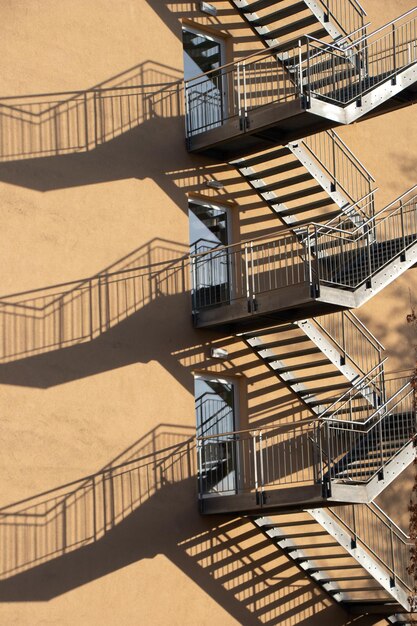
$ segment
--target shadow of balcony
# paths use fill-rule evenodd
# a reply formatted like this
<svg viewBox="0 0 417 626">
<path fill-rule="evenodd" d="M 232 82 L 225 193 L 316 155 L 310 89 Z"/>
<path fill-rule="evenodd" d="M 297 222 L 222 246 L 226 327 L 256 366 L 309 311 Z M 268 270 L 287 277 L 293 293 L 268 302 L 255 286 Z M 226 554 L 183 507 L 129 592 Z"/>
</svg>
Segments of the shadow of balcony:
<svg viewBox="0 0 417 626">
<path fill-rule="evenodd" d="M 162 554 L 199 586 L 240 623 L 251 625 L 286 623 L 319 624 L 319 618 L 341 613 L 333 601 L 322 593 L 252 526 L 248 520 L 213 517 L 209 519 L 198 516 L 196 504 L 195 458 L 192 429 L 174 425 L 160 424 L 96 474 L 0 509 L 0 534 L 2 545 L 7 546 L 0 556 L 0 602 L 46 601 L 141 560 Z"/>
</svg>

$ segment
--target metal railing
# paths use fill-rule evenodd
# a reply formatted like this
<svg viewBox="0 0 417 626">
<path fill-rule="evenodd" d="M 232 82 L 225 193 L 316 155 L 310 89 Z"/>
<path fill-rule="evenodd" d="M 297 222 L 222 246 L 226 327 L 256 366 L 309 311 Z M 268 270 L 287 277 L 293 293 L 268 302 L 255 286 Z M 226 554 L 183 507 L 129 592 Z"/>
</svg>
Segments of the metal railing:
<svg viewBox="0 0 417 626">
<path fill-rule="evenodd" d="M 414 407 L 414 392 L 409 381 L 403 381 L 401 385 L 393 394 L 386 382 L 388 400 L 380 407 L 373 411 L 363 423 L 359 424 L 354 417 L 346 420 L 322 419 L 320 425 L 320 439 L 319 444 L 324 453 L 323 461 L 326 467 L 325 474 L 330 483 L 334 480 L 353 481 L 357 483 L 368 483 L 373 477 L 378 475 L 384 468 L 413 438 L 416 432 L 416 415 Z"/>
<path fill-rule="evenodd" d="M 357 371 L 359 376 L 363 376 L 377 366 L 382 363 L 384 347 L 373 335 L 352 311 L 341 311 L 317 317 L 312 319 L 311 322 L 317 325 L 320 331 L 324 333 L 327 338 L 341 355 L 342 364 L 352 364 Z"/>
<path fill-rule="evenodd" d="M 351 229 L 351 221 L 344 216 L 337 218 L 325 226 L 313 225 L 314 234 L 310 235 L 310 241 L 316 241 L 318 283 L 355 289 L 365 283 L 370 286 L 373 276 L 394 259 L 404 254 L 417 240 L 417 185 L 413 187 L 355 229 Z"/>
<path fill-rule="evenodd" d="M 322 42 L 307 37 L 307 48 L 306 57 L 300 65 L 301 75 L 300 80 L 306 85 L 306 89 L 313 95 L 337 104 L 345 105 L 360 99 L 365 94 L 384 82 L 395 79 L 396 74 L 417 62 L 417 8 L 408 12 L 368 35 L 363 35 L 342 50 L 332 45 L 325 46 Z"/>
<path fill-rule="evenodd" d="M 265 490 L 290 486 L 320 484 L 327 490 L 333 481 L 368 483 L 407 445 L 413 440 L 416 432 L 416 413 L 414 407 L 414 392 L 408 379 L 394 382 L 386 388 L 390 398 L 376 409 L 371 410 L 366 422 L 358 423 L 354 418 L 341 420 L 320 418 L 298 424 L 274 425 L 260 429 L 249 429 L 197 437 L 197 444 L 200 497 L 210 494 L 232 494 L 250 492 L 260 493 Z"/>
<path fill-rule="evenodd" d="M 277 290 L 312 281 L 308 274 L 311 263 L 305 261 L 304 255 L 310 252 L 294 233 L 287 232 L 273 237 L 255 239 L 251 241 L 218 248 L 195 255 L 191 255 L 191 265 L 193 289 L 193 309 L 196 311 L 218 305 L 226 304 L 241 299 L 246 299 L 250 305 L 256 294 Z"/>
<path fill-rule="evenodd" d="M 270 488 L 301 484 L 314 484 L 321 481 L 319 473 L 320 463 L 317 447 L 314 442 L 317 425 L 316 421 L 296 425 L 272 426 L 261 429 L 253 429 L 206 436 L 197 438 L 197 452 L 199 475 L 199 486 L 200 496 L 211 494 L 231 494 L 241 492 L 257 492 Z"/>
<path fill-rule="evenodd" d="M 307 149 L 310 155 L 324 172 L 329 176 L 332 181 L 334 189 L 343 192 L 352 203 L 356 203 L 364 197 L 371 193 L 375 180 L 366 168 L 349 149 L 336 132 L 330 130 L 315 134 L 301 140 L 302 145 Z M 364 214 L 367 218 L 373 216 L 373 202 L 366 206 L 371 214 Z M 356 211 L 363 217 L 360 204 Z"/>
<path fill-rule="evenodd" d="M 300 98 L 305 98 L 307 107 L 312 96 L 342 106 L 361 99 L 363 95 L 385 81 L 393 81 L 398 73 L 417 62 L 417 8 L 408 12 L 368 35 L 360 28 L 359 35 L 353 42 L 346 38 L 339 40 L 338 45 L 328 44 L 308 36 L 302 37 L 296 45 L 281 44 L 251 55 L 236 63 L 232 63 L 185 81 L 186 117 L 186 129 L 187 137 L 222 126 L 227 120 L 238 119 L 242 130 L 246 130 L 248 113 L 263 106 L 287 102 Z"/>
<path fill-rule="evenodd" d="M 319 4 L 323 7 L 327 20 L 331 20 L 342 32 L 346 36 L 343 40 L 350 40 L 350 33 L 353 33 L 363 29 L 365 25 L 364 20 L 366 13 L 362 6 L 355 0 L 319 0 Z"/>
<path fill-rule="evenodd" d="M 364 504 L 342 505 L 335 508 L 329 508 L 325 511 L 340 524 L 351 537 L 352 547 L 361 546 L 387 570 L 390 576 L 393 587 L 398 583 L 402 584 L 407 590 L 411 591 L 413 587 L 413 578 L 408 572 L 411 545 L 410 538 L 373 502 L 372 504 Z"/>
<path fill-rule="evenodd" d="M 393 260 L 402 257 L 417 240 L 417 186 L 415 186 L 356 228 L 352 228 L 352 220 L 343 214 L 327 225 L 311 224 L 303 228 L 297 228 L 297 233 L 285 232 L 274 237 L 256 239 L 212 250 L 191 256 L 194 311 L 214 306 L 227 304 L 240 299 L 247 299 L 249 313 L 256 311 L 256 295 L 303 284 L 309 285 L 313 293 L 318 293 L 321 285 L 353 290 L 364 284 L 371 286 L 373 277 Z"/>
</svg>

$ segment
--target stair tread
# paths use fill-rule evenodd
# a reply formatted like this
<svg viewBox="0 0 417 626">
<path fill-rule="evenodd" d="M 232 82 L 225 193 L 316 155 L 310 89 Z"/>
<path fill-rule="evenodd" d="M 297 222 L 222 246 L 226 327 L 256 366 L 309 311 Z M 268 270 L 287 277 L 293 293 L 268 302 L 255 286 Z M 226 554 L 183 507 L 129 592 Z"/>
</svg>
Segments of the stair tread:
<svg viewBox="0 0 417 626">
<path fill-rule="evenodd" d="M 298 48 L 299 36 L 292 39 L 281 43 L 280 50 L 285 51 L 295 48 L 297 48 L 297 65 L 298 63 Z M 327 29 L 321 28 L 319 30 L 309 33 L 310 36 L 317 39 L 321 39 L 329 35 L 326 30 Z M 263 38 L 268 39 L 274 39 L 274 33 L 272 30 L 268 35 L 264 35 Z"/>
<path fill-rule="evenodd" d="M 319 185 L 314 185 L 316 186 L 301 189 L 290 193 L 278 196 L 279 203 L 284 204 L 294 201 L 320 193 L 324 192 L 323 188 Z M 257 188 L 263 192 L 266 191 L 273 191 L 275 187 L 274 183 L 271 185 L 267 185 Z M 296 208 L 290 209 L 293 212 L 298 212 L 300 209 L 298 206 Z M 331 198 L 331 203 L 335 202 Z M 306 209 L 302 209 L 300 210 L 302 211 Z"/>
<path fill-rule="evenodd" d="M 307 218 L 303 220 L 299 220 L 290 226 L 293 226 L 291 227 L 303 226 L 309 224 L 313 222 L 326 222 L 340 215 L 341 210 L 337 210 L 337 211 L 330 212 L 319 216 L 314 216 L 314 219 L 311 218 Z"/>
<path fill-rule="evenodd" d="M 309 363 L 303 363 L 295 365 L 287 366 L 278 370 L 275 370 L 283 373 L 287 371 L 289 371 L 288 372 L 300 370 L 307 369 L 314 367 L 318 367 L 330 364 L 328 360 L 320 360 L 322 361 L 318 361 Z"/>
<path fill-rule="evenodd" d="M 301 162 L 297 159 L 268 168 L 258 172 L 258 171 L 252 174 L 243 175 L 246 179 L 251 180 L 255 180 L 268 177 L 274 175 L 288 172 L 296 169 L 300 169 L 304 167 Z M 253 166 L 247 165 L 248 168 Z"/>
<path fill-rule="evenodd" d="M 298 207 L 277 212 L 282 216 L 287 216 L 314 210 L 316 209 L 325 207 L 334 204 L 334 199 L 328 197 L 318 201 L 313 201 L 313 202 L 298 206 Z M 314 221 L 315 218 L 310 218 L 310 222 Z M 340 208 L 335 215 L 340 214 Z M 329 219 L 331 219 L 329 215 Z"/>
<path fill-rule="evenodd" d="M 309 337 L 305 336 L 301 336 L 299 337 L 293 337 L 288 339 L 282 340 L 271 341 L 255 347 L 258 352 L 261 350 L 275 348 L 302 343 L 311 341 Z"/>
<path fill-rule="evenodd" d="M 264 26 L 269 24 L 291 16 L 304 11 L 308 10 L 306 5 L 302 0 L 301 2 L 297 2 L 277 11 L 272 12 L 265 15 L 254 20 L 251 20 L 251 24 L 255 26 Z"/>
<path fill-rule="evenodd" d="M 306 27 L 316 24 L 318 21 L 315 15 L 311 14 L 298 20 L 292 21 L 288 24 L 275 28 L 268 33 L 268 38 L 275 38 L 279 40 L 282 37 L 289 34 L 297 32 Z"/>
<path fill-rule="evenodd" d="M 267 329 L 263 329 L 246 333 L 244 333 L 241 335 L 243 339 L 247 339 L 256 338 L 262 339 L 262 337 L 272 334 L 276 334 L 282 332 L 286 332 L 286 331 L 298 329 L 297 325 L 290 323 L 288 324 L 278 325 L 275 327 Z"/>
<path fill-rule="evenodd" d="M 338 383 L 336 384 L 313 388 L 300 391 L 298 393 L 303 396 L 310 395 L 316 395 L 327 391 L 331 391 L 341 389 L 346 389 L 349 387 L 349 383 L 346 380 L 342 383 Z"/>
<path fill-rule="evenodd" d="M 256 1 L 251 3 L 241 9 L 243 13 L 251 13 L 256 12 L 260 10 L 274 6 L 278 3 L 284 0 L 258 0 Z"/>
<path fill-rule="evenodd" d="M 319 374 L 310 375 L 310 376 L 299 377 L 293 382 L 302 383 L 309 382 L 313 382 L 317 380 L 322 380 L 328 378 L 341 376 L 341 372 L 338 370 L 334 370 L 336 371 L 332 371 Z M 331 363 L 329 360 L 329 364 Z M 348 384 L 347 381 L 346 384 Z"/>
<path fill-rule="evenodd" d="M 291 154 L 291 151 L 285 147 L 281 147 L 265 154 L 265 153 L 252 157 L 245 158 L 241 160 L 237 161 L 232 161 L 230 164 L 237 168 L 248 167 L 253 167 L 254 165 L 263 164 L 271 160 L 280 158 Z"/>
<path fill-rule="evenodd" d="M 322 353 L 320 349 L 316 347 L 308 348 L 303 350 L 290 352 L 285 354 L 285 359 L 290 359 L 308 355 L 313 354 L 317 354 Z M 269 362 L 276 360 L 280 360 L 279 355 L 273 355 L 275 356 L 259 357 Z"/>
<path fill-rule="evenodd" d="M 287 188 L 297 184 L 313 180 L 313 178 L 309 172 L 304 173 L 306 174 L 300 174 L 300 175 L 271 183 L 256 187 L 256 189 L 262 192 L 269 191 L 274 191 Z M 251 175 L 246 177 L 249 181 L 259 180 L 263 180 L 265 177 L 265 175 L 261 175 L 257 173 L 256 175 Z"/>
</svg>

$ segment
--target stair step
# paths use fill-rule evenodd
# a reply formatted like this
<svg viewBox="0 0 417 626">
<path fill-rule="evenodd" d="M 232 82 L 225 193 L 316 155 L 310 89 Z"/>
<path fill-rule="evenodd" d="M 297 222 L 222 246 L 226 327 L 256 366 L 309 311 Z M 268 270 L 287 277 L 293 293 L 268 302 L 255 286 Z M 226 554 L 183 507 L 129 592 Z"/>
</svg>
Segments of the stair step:
<svg viewBox="0 0 417 626">
<path fill-rule="evenodd" d="M 301 336 L 299 337 L 293 337 L 288 339 L 282 340 L 278 340 L 265 343 L 261 346 L 257 346 L 256 349 L 258 351 L 266 349 L 278 348 L 284 346 L 297 344 L 311 341 L 309 337 L 305 336 Z"/>
<path fill-rule="evenodd" d="M 332 372 L 318 374 L 307 376 L 301 377 L 297 377 L 297 379 L 293 382 L 300 383 L 313 382 L 317 380 L 321 380 L 334 377 L 339 377 L 341 374 L 341 372 L 337 370 L 335 371 L 330 371 Z M 345 380 L 345 384 L 349 384 L 346 382 Z"/>
<path fill-rule="evenodd" d="M 297 393 L 302 396 L 315 395 L 323 393 L 327 391 L 331 391 L 335 390 L 346 389 L 349 387 L 349 383 L 345 380 L 343 383 L 339 383 L 331 385 L 327 385 L 320 387 L 309 389 L 298 391 Z"/>
<path fill-rule="evenodd" d="M 241 160 L 235 161 L 231 161 L 230 164 L 237 168 L 252 167 L 260 164 L 264 164 L 272 160 L 280 158 L 292 154 L 290 150 L 286 147 L 282 147 L 266 153 L 263 153 L 259 155 L 252 157 L 245 158 Z"/>
<path fill-rule="evenodd" d="M 272 23 L 277 22 L 288 17 L 292 16 L 307 10 L 307 7 L 303 0 L 302 2 L 297 2 L 282 9 L 273 12 L 266 15 L 255 20 L 251 21 L 251 25 L 256 26 L 264 26 Z"/>
<path fill-rule="evenodd" d="M 282 548 L 288 552 L 291 552 L 301 550 L 318 549 L 316 550 L 327 548 L 340 548 L 340 544 L 336 542 L 329 542 L 321 544 L 305 544 L 293 546 L 286 547 Z M 336 556 L 334 555 L 326 555 L 329 556 Z"/>
<path fill-rule="evenodd" d="M 328 590 L 328 593 L 332 594 L 341 593 L 339 592 L 346 593 L 365 593 L 375 591 L 385 592 L 388 596 L 388 592 L 381 586 L 373 585 L 375 586 L 355 587 L 346 588 L 335 590 Z"/>
<path fill-rule="evenodd" d="M 374 579 L 369 575 L 365 575 L 363 576 L 337 576 L 337 578 L 329 578 L 315 579 L 321 584 L 323 584 L 335 582 L 346 582 L 366 580 L 372 581 Z"/>
<path fill-rule="evenodd" d="M 320 349 L 316 347 L 311 347 L 313 348 L 307 348 L 303 350 L 290 352 L 285 354 L 285 358 L 288 359 L 304 356 L 312 354 L 316 354 L 321 353 Z M 263 359 L 269 362 L 276 360 L 280 360 L 278 356 L 272 356 L 270 357 L 260 357 Z"/>
<path fill-rule="evenodd" d="M 294 201 L 320 193 L 324 191 L 322 187 L 318 185 L 314 185 L 316 186 L 301 189 L 291 193 L 278 196 L 279 203 L 284 204 Z M 256 189 L 262 192 L 270 191 L 274 191 L 276 187 L 276 184 L 262 186 L 262 187 Z M 299 207 L 291 209 L 293 213 L 294 213 L 299 211 Z M 333 203 L 333 200 L 330 201 Z"/>
<path fill-rule="evenodd" d="M 308 539 L 314 537 L 324 536 L 328 536 L 328 533 L 324 530 L 322 531 L 313 531 L 302 533 L 294 533 L 286 531 L 285 534 L 285 538 L 294 539 L 304 539 L 304 538 Z"/>
<path fill-rule="evenodd" d="M 293 33 L 297 32 L 306 27 L 312 25 L 317 24 L 317 19 L 315 15 L 311 14 L 307 16 L 295 21 L 291 21 L 290 23 L 275 29 L 271 30 L 268 34 L 268 39 L 273 38 L 278 40 L 284 36 Z"/>
<path fill-rule="evenodd" d="M 303 182 L 311 181 L 312 177 L 310 173 L 306 173 L 291 178 L 287 178 L 270 184 L 266 184 L 260 187 L 256 187 L 256 190 L 261 192 L 270 191 L 275 191 L 280 189 L 284 189 Z M 262 180 L 266 177 L 264 175 L 260 175 L 258 179 L 254 176 L 250 175 L 245 178 L 252 180 Z"/>
<path fill-rule="evenodd" d="M 272 334 L 279 334 L 277 333 L 298 329 L 296 325 L 291 323 L 287 324 L 283 324 L 269 329 L 264 329 L 241 334 L 243 339 L 247 339 L 256 338 L 262 339 L 262 337 Z"/>
<path fill-rule="evenodd" d="M 297 169 L 300 169 L 304 167 L 301 162 L 297 159 L 278 165 L 269 168 L 255 173 L 254 174 L 244 175 L 246 179 L 250 181 L 255 180 L 266 178 L 273 175 L 284 173 Z"/>
<path fill-rule="evenodd" d="M 300 563 L 310 560 L 317 561 L 315 560 L 337 559 L 344 559 L 348 558 L 346 553 L 341 553 L 343 554 L 334 554 L 316 555 L 309 557 L 303 556 L 305 557 L 297 557 L 293 560 Z M 340 545 L 337 546 L 340 547 Z"/>
<path fill-rule="evenodd" d="M 286 366 L 275 371 L 282 373 L 300 370 L 319 367 L 322 366 L 329 365 L 329 361 L 327 360 L 319 360 L 321 361 L 317 361 L 308 363 L 304 363 L 296 365 Z"/>
<path fill-rule="evenodd" d="M 298 47 L 299 37 L 296 37 L 291 40 L 287 40 L 280 45 L 280 51 L 288 51 L 292 49 L 297 49 L 297 58 L 296 62 L 298 65 Z M 320 28 L 319 30 L 309 33 L 309 37 L 310 36 L 317 39 L 322 39 L 329 35 L 324 28 Z M 274 39 L 274 31 L 272 31 L 266 35 L 262 35 L 266 39 Z"/>
<path fill-rule="evenodd" d="M 313 519 L 309 520 L 305 520 L 288 522 L 284 523 L 276 522 L 267 523 L 259 526 L 262 530 L 268 530 L 281 529 L 287 527 L 287 526 L 291 528 L 299 526 L 310 525 L 317 525 L 317 522 Z M 282 537 L 283 539 L 286 537 Z"/>
<path fill-rule="evenodd" d="M 334 204 L 334 199 L 328 197 L 321 200 L 302 205 L 295 208 L 289 209 L 283 211 L 279 211 L 279 215 L 283 216 L 287 216 L 314 210 L 320 208 L 326 207 Z M 341 214 L 340 208 L 335 215 Z M 315 218 L 310 218 L 309 222 L 314 221 Z M 332 219 L 329 215 L 328 220 Z"/>
<path fill-rule="evenodd" d="M 355 563 L 348 565 L 336 565 L 320 566 L 320 568 L 307 568 L 305 571 L 311 574 L 318 573 L 326 571 L 334 571 L 349 570 L 354 569 L 352 570 L 358 569 L 362 567 L 359 563 Z M 345 557 L 346 559 L 346 554 Z"/>
<path fill-rule="evenodd" d="M 340 215 L 341 211 L 339 210 L 320 215 L 313 218 L 307 218 L 303 220 L 299 220 L 293 224 L 291 224 L 291 227 L 294 228 L 299 226 L 303 226 L 310 223 L 315 222 L 326 222 Z M 283 212 L 278 212 L 279 216 Z"/>
<path fill-rule="evenodd" d="M 256 1 L 251 3 L 241 9 L 243 13 L 253 13 L 263 9 L 268 8 L 272 6 L 276 6 L 279 2 L 284 0 L 258 0 Z"/>
</svg>

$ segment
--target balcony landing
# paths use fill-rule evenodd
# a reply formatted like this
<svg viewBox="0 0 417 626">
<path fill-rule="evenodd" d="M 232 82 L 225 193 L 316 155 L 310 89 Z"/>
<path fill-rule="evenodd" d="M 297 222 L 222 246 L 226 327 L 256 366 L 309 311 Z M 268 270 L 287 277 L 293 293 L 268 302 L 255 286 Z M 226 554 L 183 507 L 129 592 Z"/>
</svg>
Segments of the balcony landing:
<svg viewBox="0 0 417 626">
<path fill-rule="evenodd" d="M 324 286 L 320 286 L 320 296 L 313 296 L 310 284 L 306 282 L 301 284 L 289 286 L 285 288 L 257 294 L 255 301 L 249 301 L 245 298 L 236 299 L 227 304 L 200 309 L 194 317 L 194 325 L 198 328 L 209 328 L 229 332 L 243 332 L 269 326 L 274 322 L 281 323 L 319 316 L 348 308 L 354 308 L 356 304 L 354 293 L 346 290 Z"/>
</svg>

